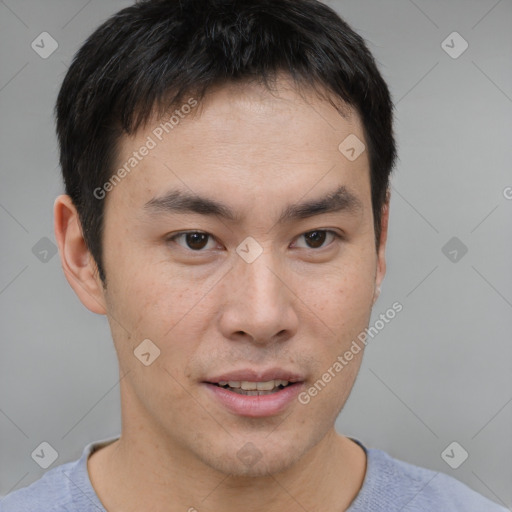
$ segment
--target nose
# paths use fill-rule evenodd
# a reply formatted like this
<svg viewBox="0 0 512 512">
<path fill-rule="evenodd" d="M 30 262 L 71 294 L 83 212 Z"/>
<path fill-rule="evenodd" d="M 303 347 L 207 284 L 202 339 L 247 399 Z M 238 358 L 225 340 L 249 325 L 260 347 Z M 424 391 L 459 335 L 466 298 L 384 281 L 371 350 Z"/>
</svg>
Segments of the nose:
<svg viewBox="0 0 512 512">
<path fill-rule="evenodd" d="M 219 320 L 221 332 L 226 339 L 237 340 L 247 339 L 256 344 L 263 345 L 288 339 L 296 334 L 298 326 L 297 304 L 298 300 L 295 294 L 291 274 L 286 272 L 275 260 L 272 255 L 264 251 L 254 262 L 248 263 L 239 257 L 235 262 L 233 270 L 228 274 L 220 292 L 225 296 L 219 301 L 222 305 Z"/>
</svg>

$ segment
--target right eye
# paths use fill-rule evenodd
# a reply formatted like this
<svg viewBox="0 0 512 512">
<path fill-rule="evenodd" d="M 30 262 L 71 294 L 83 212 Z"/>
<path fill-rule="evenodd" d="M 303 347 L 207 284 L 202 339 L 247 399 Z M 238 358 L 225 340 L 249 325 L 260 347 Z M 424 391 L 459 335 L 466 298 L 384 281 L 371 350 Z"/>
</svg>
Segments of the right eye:
<svg viewBox="0 0 512 512">
<path fill-rule="evenodd" d="M 189 249 L 194 252 L 206 252 L 202 250 L 207 246 L 209 239 L 213 240 L 213 236 L 205 232 L 193 231 L 189 231 L 187 232 L 181 232 L 174 235 L 168 237 L 168 240 L 176 243 L 185 249 Z M 184 241 L 184 244 L 177 242 L 179 240 Z"/>
</svg>

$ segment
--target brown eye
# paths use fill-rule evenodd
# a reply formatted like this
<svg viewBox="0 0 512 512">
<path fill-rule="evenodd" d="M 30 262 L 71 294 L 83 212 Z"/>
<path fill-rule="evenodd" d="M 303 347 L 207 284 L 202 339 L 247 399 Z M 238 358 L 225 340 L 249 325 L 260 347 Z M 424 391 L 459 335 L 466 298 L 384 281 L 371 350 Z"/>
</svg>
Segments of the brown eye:
<svg viewBox="0 0 512 512">
<path fill-rule="evenodd" d="M 209 234 L 201 232 L 183 232 L 169 238 L 170 241 L 175 241 L 180 239 L 184 240 L 184 244 L 181 243 L 177 244 L 184 248 L 189 249 L 193 251 L 199 252 L 207 246 L 208 242 L 212 237 Z"/>
<path fill-rule="evenodd" d="M 306 238 L 308 244 L 313 248 L 317 248 L 322 246 L 326 238 L 326 232 L 324 231 L 313 231 L 305 234 L 305 240 Z"/>
<path fill-rule="evenodd" d="M 327 246 L 331 244 L 333 240 L 337 238 L 339 239 L 343 238 L 339 234 L 331 230 L 314 230 L 302 234 L 298 239 L 302 238 L 306 241 L 306 246 L 301 248 L 314 249 L 319 249 Z M 330 237 L 333 239 L 329 242 Z"/>
</svg>

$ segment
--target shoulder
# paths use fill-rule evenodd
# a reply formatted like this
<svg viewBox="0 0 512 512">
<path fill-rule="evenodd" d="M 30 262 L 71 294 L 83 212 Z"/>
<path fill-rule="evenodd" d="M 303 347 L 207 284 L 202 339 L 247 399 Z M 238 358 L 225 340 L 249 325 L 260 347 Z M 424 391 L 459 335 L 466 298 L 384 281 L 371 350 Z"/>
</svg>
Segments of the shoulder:
<svg viewBox="0 0 512 512">
<path fill-rule="evenodd" d="M 26 487 L 17 490 L 9 494 L 0 500 L 0 512 L 29 512 L 41 510 L 41 506 L 44 506 L 44 510 L 50 512 L 72 512 L 72 493 L 70 489 L 70 484 L 69 475 L 78 461 L 76 461 L 58 466 L 48 471 L 38 480 Z"/>
<path fill-rule="evenodd" d="M 442 510 L 448 512 L 507 512 L 507 509 L 491 501 L 456 479 L 444 473 L 431 470 L 396 459 L 385 452 L 377 449 L 367 449 L 368 460 L 367 473 L 360 492 L 349 511 L 354 512 L 361 510 L 384 511 L 423 512 L 435 510 Z"/>
<path fill-rule="evenodd" d="M 26 487 L 15 491 L 0 499 L 0 512 L 49 512 L 78 512 L 86 510 L 93 510 L 97 512 L 105 512 L 105 511 L 90 482 L 87 467 L 87 461 L 90 454 L 104 446 L 118 439 L 118 436 L 103 439 L 90 443 L 83 449 L 81 457 L 77 460 L 59 465 L 46 472 L 42 477 Z"/>
</svg>

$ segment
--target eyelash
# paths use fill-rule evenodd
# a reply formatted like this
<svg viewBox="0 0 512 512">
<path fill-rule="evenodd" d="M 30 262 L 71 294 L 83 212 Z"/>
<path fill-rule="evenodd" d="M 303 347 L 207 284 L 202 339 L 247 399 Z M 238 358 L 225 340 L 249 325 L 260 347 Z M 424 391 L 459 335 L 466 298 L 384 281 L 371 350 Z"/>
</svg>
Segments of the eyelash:
<svg viewBox="0 0 512 512">
<path fill-rule="evenodd" d="M 172 235 L 166 239 L 170 242 L 176 243 L 176 239 L 190 234 L 196 234 L 205 235 L 210 238 L 207 240 L 210 241 L 210 239 L 214 239 L 213 235 L 206 232 L 198 231 L 185 231 Z M 338 240 L 344 240 L 343 236 L 335 231 L 331 230 L 323 229 L 315 229 L 302 233 L 299 237 L 313 233 L 319 232 L 331 234 Z M 325 248 L 330 246 L 333 242 L 329 243 L 331 244 L 324 245 L 319 248 L 306 248 L 313 251 L 319 251 Z M 202 249 L 198 250 L 195 250 L 188 248 L 181 247 L 193 253 L 200 253 L 207 251 Z"/>
</svg>

